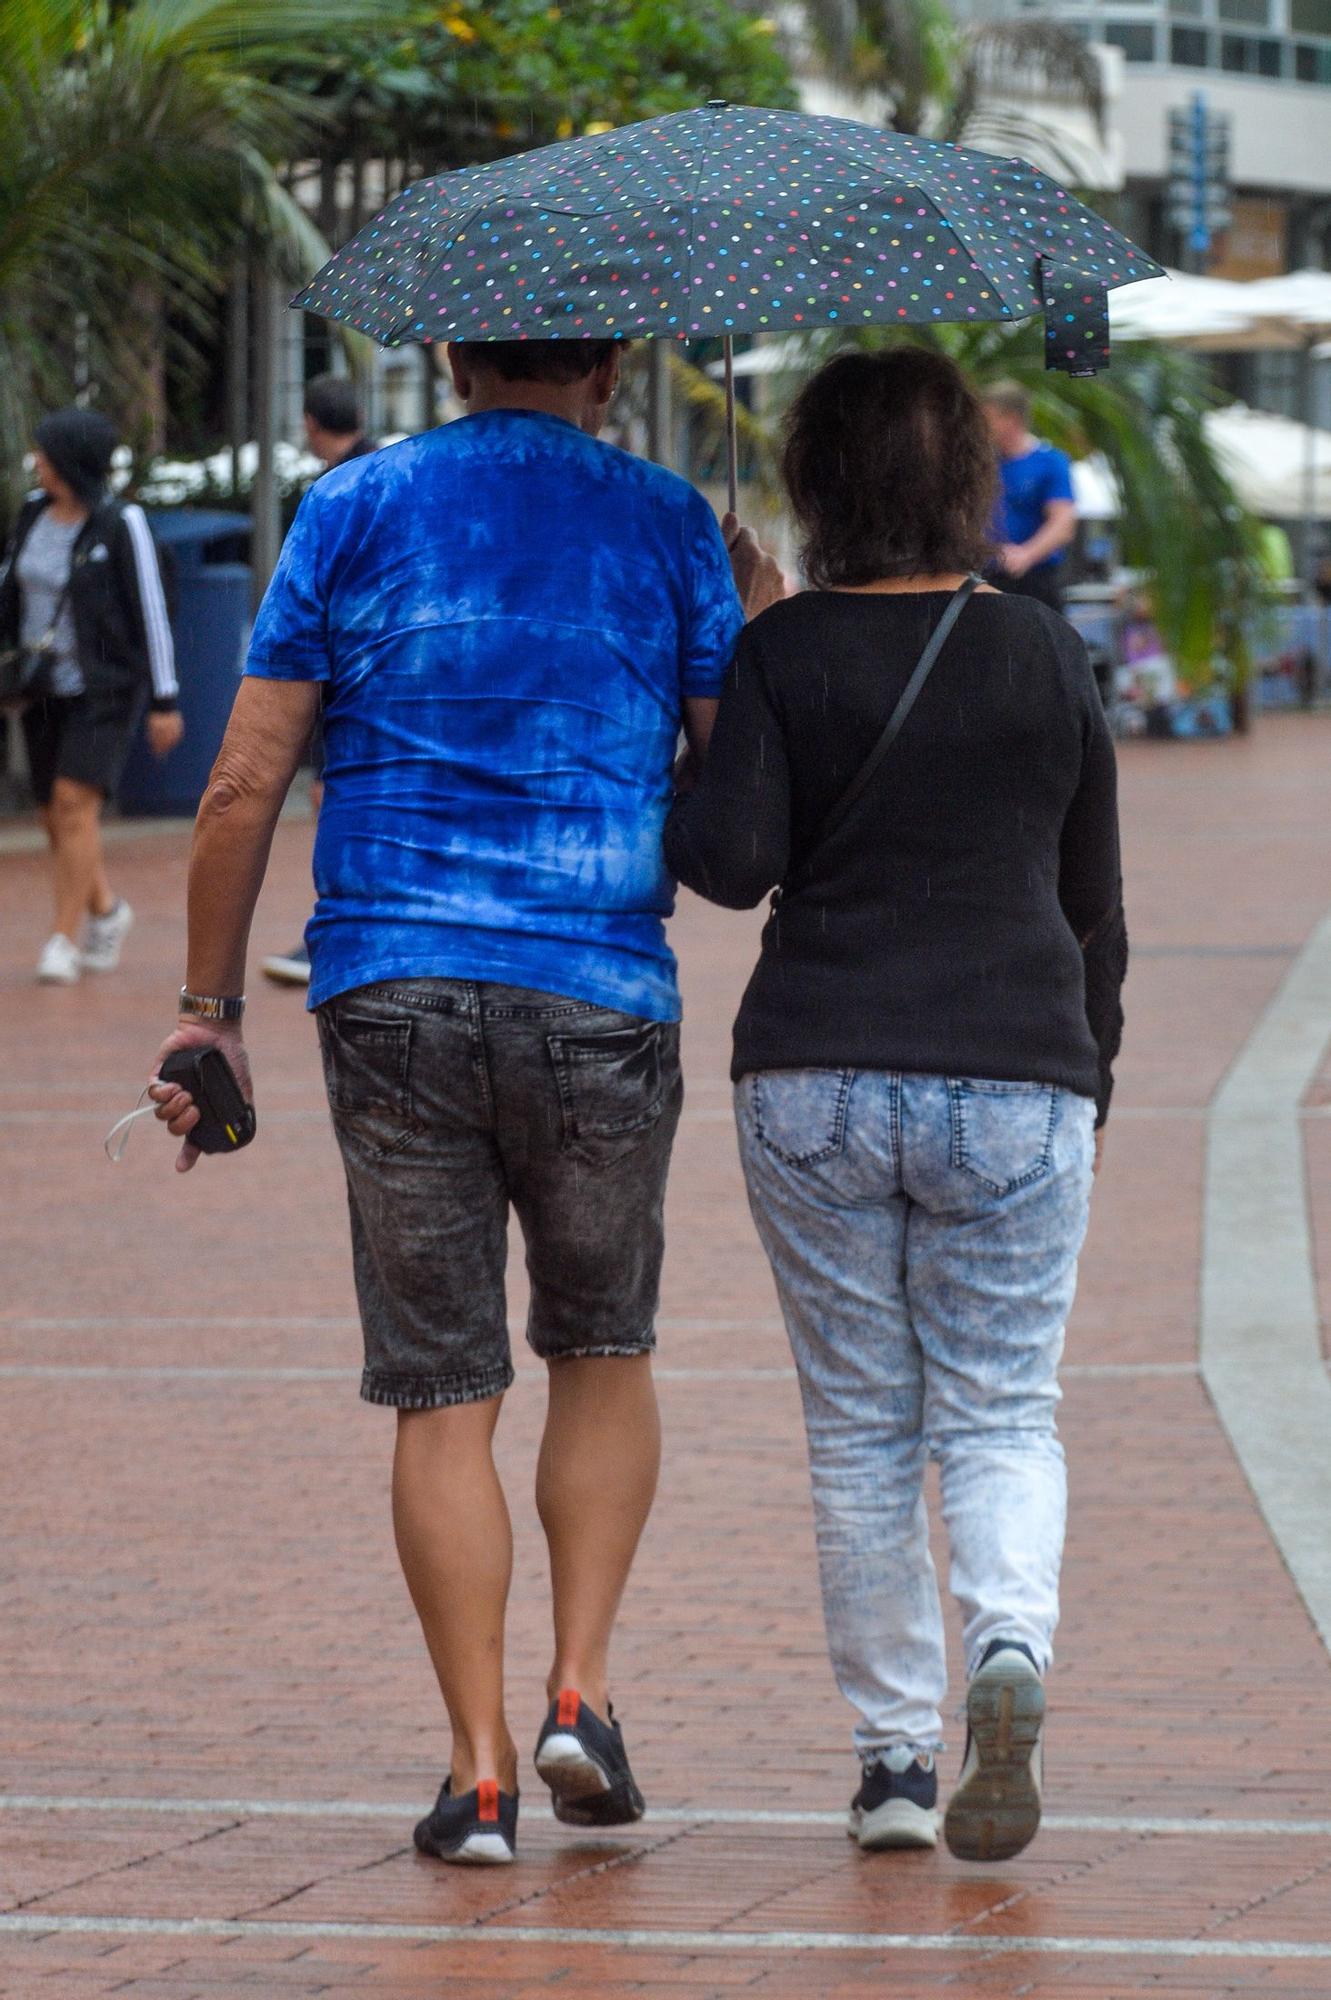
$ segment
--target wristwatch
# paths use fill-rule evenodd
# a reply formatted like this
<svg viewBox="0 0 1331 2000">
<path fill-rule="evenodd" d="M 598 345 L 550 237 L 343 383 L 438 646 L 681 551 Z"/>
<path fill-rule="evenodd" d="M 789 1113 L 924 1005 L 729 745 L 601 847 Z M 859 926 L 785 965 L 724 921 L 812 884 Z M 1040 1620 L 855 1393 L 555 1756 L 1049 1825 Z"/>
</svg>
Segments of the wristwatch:
<svg viewBox="0 0 1331 2000">
<path fill-rule="evenodd" d="M 180 990 L 178 1011 L 180 1015 L 218 1022 L 237 1022 L 242 1018 L 245 1008 L 245 996 L 215 996 L 194 994 L 184 987 Z"/>
</svg>

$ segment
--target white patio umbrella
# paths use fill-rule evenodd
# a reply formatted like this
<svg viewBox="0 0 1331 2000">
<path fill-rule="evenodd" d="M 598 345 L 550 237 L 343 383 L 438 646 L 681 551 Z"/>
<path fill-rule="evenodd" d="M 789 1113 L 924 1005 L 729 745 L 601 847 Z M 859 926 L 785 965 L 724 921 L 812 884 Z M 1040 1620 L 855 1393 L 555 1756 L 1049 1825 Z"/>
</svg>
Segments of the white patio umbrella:
<svg viewBox="0 0 1331 2000">
<path fill-rule="evenodd" d="M 1240 345 L 1252 322 L 1244 297 L 1249 287 L 1228 281 L 1171 271 L 1168 276 L 1121 288 L 1111 298 L 1111 333 L 1119 339 L 1155 339 L 1202 347 L 1229 342 L 1230 335 Z"/>
<path fill-rule="evenodd" d="M 1208 414 L 1204 421 L 1208 437 L 1220 455 L 1242 501 L 1253 512 L 1268 519 L 1295 520 L 1331 515 L 1331 432 L 1237 404 Z"/>
</svg>

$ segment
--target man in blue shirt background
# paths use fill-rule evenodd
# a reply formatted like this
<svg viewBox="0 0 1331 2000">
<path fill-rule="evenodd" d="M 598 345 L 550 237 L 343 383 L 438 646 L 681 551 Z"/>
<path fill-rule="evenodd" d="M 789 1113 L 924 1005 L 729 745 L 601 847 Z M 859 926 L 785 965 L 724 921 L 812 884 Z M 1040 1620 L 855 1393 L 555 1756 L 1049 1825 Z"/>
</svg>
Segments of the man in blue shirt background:
<svg viewBox="0 0 1331 2000">
<path fill-rule="evenodd" d="M 995 532 L 999 558 L 992 580 L 1002 588 L 1037 598 L 1056 610 L 1062 610 L 1061 579 L 1066 550 L 1075 538 L 1078 520 L 1068 456 L 1030 432 L 1030 396 L 1017 382 L 1001 381 L 984 391 L 983 402 L 1000 465 L 1001 495 Z"/>
<path fill-rule="evenodd" d="M 510 1861 L 516 1848 L 517 1752 L 504 1713 L 502 1659 L 512 1531 L 490 1450 L 502 1398 L 512 1380 L 504 1286 L 509 1210 L 520 1218 L 531 1285 L 528 1342 L 551 1367 L 536 1498 L 550 1548 L 556 1648 L 535 1762 L 562 1821 L 593 1827 L 634 1821 L 644 1809 L 607 1696 L 608 1652 L 614 1617 L 655 1489 L 660 1440 L 651 1371 L 665 1180 L 681 1098 L 676 970 L 663 927 L 674 900 L 660 845 L 679 730 L 702 753 L 743 616 L 780 593 L 780 571 L 730 522 L 728 548 L 708 505 L 683 479 L 597 441 L 619 376 L 615 343 L 568 340 L 457 345 L 449 355 L 465 418 L 329 472 L 306 495 L 257 620 L 246 675 L 195 832 L 184 1019 L 166 1047 L 217 1041 L 247 1082 L 239 1018 L 248 934 L 274 824 L 323 695 L 326 785 L 315 850 L 316 907 L 307 934 L 329 1101 L 347 1175 L 355 1275 L 366 1349 L 362 1395 L 399 1411 L 392 1504 L 398 1549 L 453 1729 L 449 1776 L 415 1843 L 445 1861 Z M 159 1114 L 186 1142 L 178 1165 L 194 1165 L 189 1094 L 155 1084 Z"/>
</svg>

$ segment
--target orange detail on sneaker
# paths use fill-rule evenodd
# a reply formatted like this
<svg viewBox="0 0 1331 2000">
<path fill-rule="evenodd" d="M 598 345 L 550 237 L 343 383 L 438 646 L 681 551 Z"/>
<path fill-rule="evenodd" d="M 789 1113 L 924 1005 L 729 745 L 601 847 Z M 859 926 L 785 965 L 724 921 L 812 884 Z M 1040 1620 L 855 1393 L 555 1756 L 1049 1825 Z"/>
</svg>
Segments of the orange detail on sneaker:
<svg viewBox="0 0 1331 2000">
<path fill-rule="evenodd" d="M 499 1788 L 494 1780 L 480 1780 L 477 1785 L 478 1805 L 478 1819 L 482 1822 L 499 1822 Z"/>
<path fill-rule="evenodd" d="M 580 1694 L 575 1690 L 567 1689 L 560 1692 L 557 1707 L 557 1723 L 559 1727 L 571 1729 L 577 1726 L 581 1704 Z"/>
</svg>

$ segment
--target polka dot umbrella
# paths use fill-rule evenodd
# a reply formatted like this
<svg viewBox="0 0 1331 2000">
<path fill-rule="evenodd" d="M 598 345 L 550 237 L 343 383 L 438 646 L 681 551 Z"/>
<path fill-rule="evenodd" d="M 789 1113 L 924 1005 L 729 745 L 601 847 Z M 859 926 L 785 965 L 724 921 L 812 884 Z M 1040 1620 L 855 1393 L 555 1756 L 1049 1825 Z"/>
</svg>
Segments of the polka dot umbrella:
<svg viewBox="0 0 1331 2000">
<path fill-rule="evenodd" d="M 1045 317 L 1047 365 L 1086 375 L 1109 363 L 1107 291 L 1163 272 L 1161 266 L 1033 166 L 837 118 L 713 103 L 417 182 L 403 191 L 322 269 L 292 305 L 354 326 L 382 343 L 563 338 L 722 337 L 728 364 L 733 337 L 780 329 Z M 732 502 L 734 498 L 733 387 L 727 366 Z"/>
</svg>

